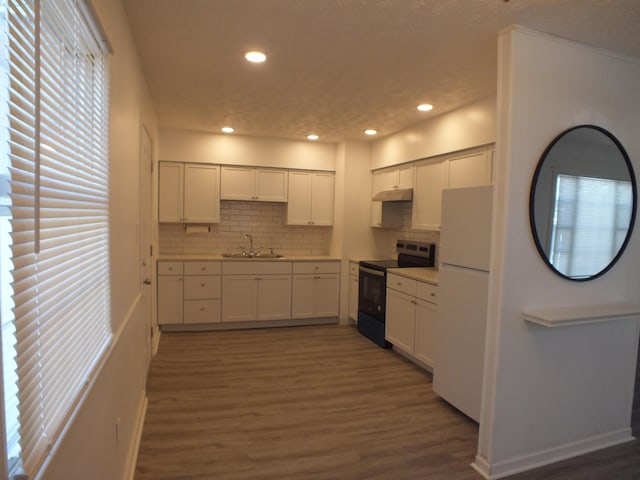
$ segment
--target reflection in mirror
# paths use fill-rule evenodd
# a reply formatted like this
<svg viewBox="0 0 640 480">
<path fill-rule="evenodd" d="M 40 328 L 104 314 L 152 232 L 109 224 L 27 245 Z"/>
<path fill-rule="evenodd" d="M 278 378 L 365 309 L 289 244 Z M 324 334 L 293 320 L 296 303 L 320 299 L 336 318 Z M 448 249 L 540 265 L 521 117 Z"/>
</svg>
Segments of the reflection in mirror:
<svg viewBox="0 0 640 480">
<path fill-rule="evenodd" d="M 542 155 L 535 172 L 530 193 L 530 219 L 533 236 L 538 250 L 548 266 L 561 275 L 571 280 L 582 281 L 595 278 L 605 273 L 619 258 L 628 242 L 635 219 L 637 198 L 635 177 L 629 157 L 620 143 L 611 133 L 599 127 L 584 125 L 567 130 L 554 139 Z"/>
</svg>

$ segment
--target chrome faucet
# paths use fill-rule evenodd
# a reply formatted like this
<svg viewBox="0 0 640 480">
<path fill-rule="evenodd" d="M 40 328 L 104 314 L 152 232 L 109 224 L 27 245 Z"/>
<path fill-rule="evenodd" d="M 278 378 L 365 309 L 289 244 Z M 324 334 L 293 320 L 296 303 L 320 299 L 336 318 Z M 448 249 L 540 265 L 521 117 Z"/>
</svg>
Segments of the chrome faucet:
<svg viewBox="0 0 640 480">
<path fill-rule="evenodd" d="M 249 239 L 250 243 L 250 245 L 249 256 L 252 257 L 254 256 L 254 250 L 253 239 L 251 235 L 247 233 L 242 235 L 242 238 L 245 240 Z"/>
</svg>

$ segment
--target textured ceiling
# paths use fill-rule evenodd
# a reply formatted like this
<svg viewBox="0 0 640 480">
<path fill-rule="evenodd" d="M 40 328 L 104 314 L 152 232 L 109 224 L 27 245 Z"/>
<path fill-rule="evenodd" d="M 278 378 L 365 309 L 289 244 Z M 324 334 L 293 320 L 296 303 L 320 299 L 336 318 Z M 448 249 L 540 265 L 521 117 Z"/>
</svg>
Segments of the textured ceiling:
<svg viewBox="0 0 640 480">
<path fill-rule="evenodd" d="M 322 141 L 335 142 L 347 139 L 364 139 L 363 128 L 377 128 L 381 137 L 496 92 L 497 31 L 514 24 L 640 58 L 640 0 L 416 0 L 123 0 L 161 127 L 217 132 L 225 125 L 232 125 L 238 134 L 303 139 L 309 133 L 317 133 Z M 266 64 L 247 64 L 242 55 L 249 49 L 261 49 L 269 55 Z M 415 105 L 425 102 L 434 104 L 436 109 L 427 113 L 417 112 Z"/>
</svg>

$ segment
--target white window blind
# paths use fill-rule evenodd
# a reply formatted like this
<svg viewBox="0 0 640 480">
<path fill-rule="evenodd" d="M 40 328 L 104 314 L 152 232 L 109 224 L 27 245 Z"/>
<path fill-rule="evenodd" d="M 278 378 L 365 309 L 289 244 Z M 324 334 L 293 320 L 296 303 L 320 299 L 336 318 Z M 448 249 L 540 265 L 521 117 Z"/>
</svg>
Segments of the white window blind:
<svg viewBox="0 0 640 480">
<path fill-rule="evenodd" d="M 632 212 L 632 187 L 630 182 L 603 178 L 597 178 L 563 174 L 557 174 L 556 181 L 554 215 L 551 236 L 550 260 L 556 269 L 573 278 L 586 278 L 604 269 L 616 254 L 624 241 Z"/>
<path fill-rule="evenodd" d="M 111 337 L 110 318 L 109 244 L 108 96 L 107 58 L 85 4 L 78 0 L 9 0 L 11 209 L 14 313 L 15 317 L 21 459 L 26 473 L 31 475 L 40 468 L 49 450 L 58 437 L 105 353 Z"/>
</svg>

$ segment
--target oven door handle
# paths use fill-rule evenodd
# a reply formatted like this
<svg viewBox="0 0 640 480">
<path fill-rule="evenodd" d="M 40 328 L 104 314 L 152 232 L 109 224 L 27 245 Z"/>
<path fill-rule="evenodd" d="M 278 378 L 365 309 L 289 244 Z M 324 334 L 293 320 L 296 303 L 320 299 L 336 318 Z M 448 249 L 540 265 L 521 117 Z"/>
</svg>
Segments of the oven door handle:
<svg viewBox="0 0 640 480">
<path fill-rule="evenodd" d="M 384 277 L 385 273 L 386 272 L 382 271 L 375 270 L 361 266 L 359 266 L 359 270 L 362 272 L 381 277 Z"/>
</svg>

